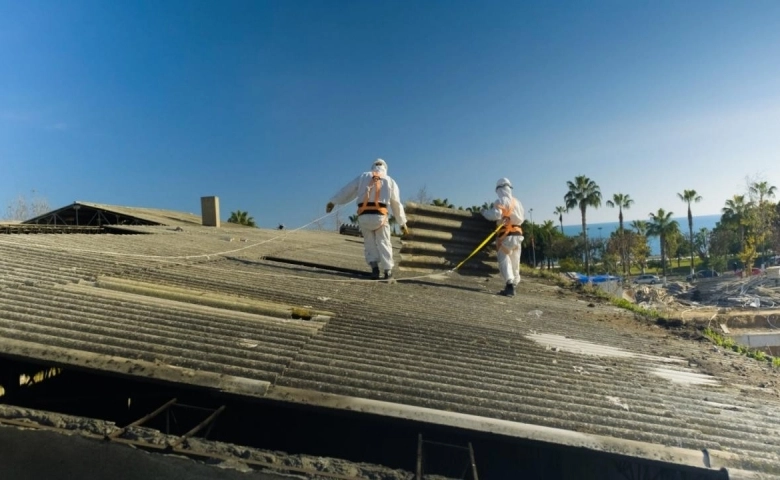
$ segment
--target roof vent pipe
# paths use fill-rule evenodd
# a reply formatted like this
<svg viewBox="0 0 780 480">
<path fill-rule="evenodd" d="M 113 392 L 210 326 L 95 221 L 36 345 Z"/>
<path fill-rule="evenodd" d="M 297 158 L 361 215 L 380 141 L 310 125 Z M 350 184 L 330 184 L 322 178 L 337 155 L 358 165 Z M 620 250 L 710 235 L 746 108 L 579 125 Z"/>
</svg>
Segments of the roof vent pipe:
<svg viewBox="0 0 780 480">
<path fill-rule="evenodd" d="M 220 227 L 219 205 L 219 198 L 215 196 L 209 196 L 205 197 L 201 197 L 202 225 L 205 226 Z"/>
</svg>

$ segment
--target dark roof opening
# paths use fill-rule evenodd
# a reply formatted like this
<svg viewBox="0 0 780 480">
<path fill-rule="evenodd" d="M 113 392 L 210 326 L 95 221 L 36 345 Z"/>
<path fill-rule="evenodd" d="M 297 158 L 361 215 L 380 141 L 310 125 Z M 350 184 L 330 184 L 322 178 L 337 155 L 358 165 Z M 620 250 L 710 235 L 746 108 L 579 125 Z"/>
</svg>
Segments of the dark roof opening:
<svg viewBox="0 0 780 480">
<path fill-rule="evenodd" d="M 133 226 L 183 226 L 202 225 L 200 216 L 189 213 L 159 209 L 108 205 L 83 202 L 74 202 L 73 204 L 51 211 L 20 223 L 0 224 L 0 233 L 139 233 L 125 230 L 120 227 Z"/>
</svg>

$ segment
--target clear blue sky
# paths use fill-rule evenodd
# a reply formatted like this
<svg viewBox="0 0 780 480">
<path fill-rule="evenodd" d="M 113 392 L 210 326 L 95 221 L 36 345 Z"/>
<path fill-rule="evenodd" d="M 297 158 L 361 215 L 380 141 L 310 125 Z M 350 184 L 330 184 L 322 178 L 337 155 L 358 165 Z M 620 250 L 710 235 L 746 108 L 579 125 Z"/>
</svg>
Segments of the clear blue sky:
<svg viewBox="0 0 780 480">
<path fill-rule="evenodd" d="M 322 215 L 328 198 L 378 157 L 384 158 L 406 201 L 425 187 L 428 194 L 465 207 L 492 199 L 496 179 L 510 176 L 517 195 L 538 222 L 551 218 L 566 191 L 566 182 L 583 173 L 600 184 L 605 200 L 620 191 L 636 200 L 626 219 L 642 218 L 660 207 L 684 217 L 686 208 L 675 193 L 694 188 L 705 199 L 694 207 L 694 214 L 717 214 L 728 197 L 745 191 L 745 177 L 760 177 L 780 187 L 780 1 L 609 1 L 605 2 L 317 1 L 0 1 L 0 208 L 34 189 L 55 208 L 78 200 L 199 212 L 199 196 L 219 195 L 224 219 L 234 209 L 248 210 L 262 227 L 300 226 Z M 588 212 L 591 222 L 616 221 L 617 211 L 605 207 Z M 579 223 L 577 212 L 565 215 L 565 224 Z"/>
</svg>

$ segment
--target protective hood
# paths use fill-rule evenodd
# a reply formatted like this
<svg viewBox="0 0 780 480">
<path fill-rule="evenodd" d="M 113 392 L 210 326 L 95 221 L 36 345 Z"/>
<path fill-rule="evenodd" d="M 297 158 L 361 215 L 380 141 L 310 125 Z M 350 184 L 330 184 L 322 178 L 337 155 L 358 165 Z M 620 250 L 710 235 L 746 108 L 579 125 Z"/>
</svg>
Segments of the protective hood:
<svg viewBox="0 0 780 480">
<path fill-rule="evenodd" d="M 512 197 L 512 187 L 511 183 L 508 178 L 502 178 L 497 181 L 496 186 L 496 192 L 499 197 Z"/>
<path fill-rule="evenodd" d="M 496 182 L 496 188 L 507 186 L 512 189 L 512 184 L 508 178 L 505 177 L 500 179 Z"/>
<path fill-rule="evenodd" d="M 373 162 L 372 166 L 371 171 L 378 174 L 383 177 L 387 175 L 387 164 L 383 159 L 379 158 Z"/>
</svg>

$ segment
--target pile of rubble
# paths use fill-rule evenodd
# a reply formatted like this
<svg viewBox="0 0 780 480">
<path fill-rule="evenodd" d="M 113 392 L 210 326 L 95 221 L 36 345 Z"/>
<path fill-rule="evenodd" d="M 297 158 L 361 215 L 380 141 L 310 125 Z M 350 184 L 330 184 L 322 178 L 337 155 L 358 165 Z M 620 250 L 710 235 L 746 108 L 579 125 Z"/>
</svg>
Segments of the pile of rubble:
<svg viewBox="0 0 780 480">
<path fill-rule="evenodd" d="M 676 316 L 674 313 L 684 307 L 680 297 L 689 294 L 690 287 L 682 283 L 676 282 L 669 282 L 664 286 L 634 285 L 626 289 L 623 297 L 634 302 L 643 308 L 655 311 L 665 316 L 670 317 Z"/>
<path fill-rule="evenodd" d="M 709 312 L 716 314 L 748 312 L 772 314 L 776 310 L 780 310 L 780 278 L 763 274 L 747 278 L 726 275 L 714 278 L 700 279 L 694 284 L 680 281 L 668 282 L 662 286 L 634 285 L 625 291 L 624 298 L 633 301 L 638 305 L 671 317 L 682 317 L 686 314 L 696 313 L 705 314 Z"/>
<path fill-rule="evenodd" d="M 725 307 L 764 308 L 774 308 L 780 305 L 780 279 L 761 275 L 745 278 L 725 276 L 699 281 L 688 295 L 682 296 L 681 299 L 708 305 Z"/>
<path fill-rule="evenodd" d="M 650 307 L 662 305 L 666 306 L 674 303 L 679 295 L 683 295 L 688 294 L 688 287 L 676 282 L 672 283 L 671 282 L 666 284 L 663 288 L 658 288 L 654 286 L 645 285 L 635 286 L 633 290 L 628 290 L 629 295 L 633 294 L 634 300 L 638 305 L 645 307 Z"/>
</svg>

